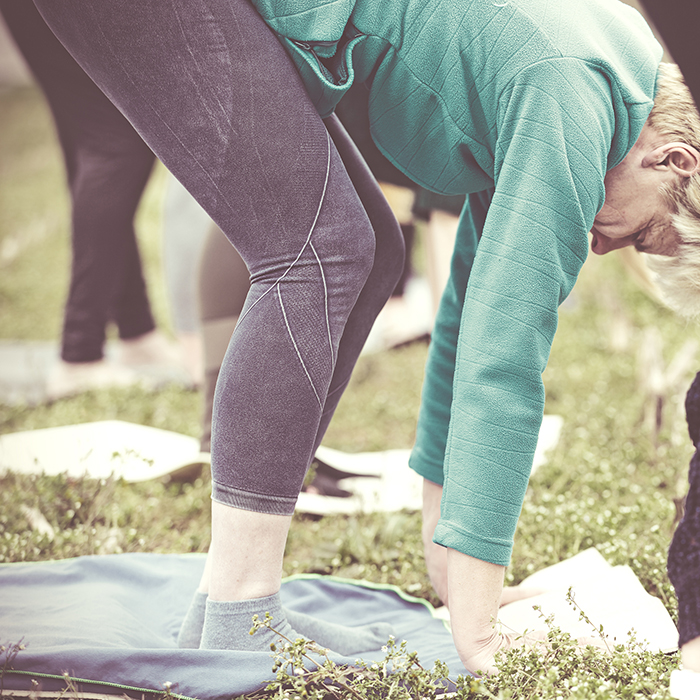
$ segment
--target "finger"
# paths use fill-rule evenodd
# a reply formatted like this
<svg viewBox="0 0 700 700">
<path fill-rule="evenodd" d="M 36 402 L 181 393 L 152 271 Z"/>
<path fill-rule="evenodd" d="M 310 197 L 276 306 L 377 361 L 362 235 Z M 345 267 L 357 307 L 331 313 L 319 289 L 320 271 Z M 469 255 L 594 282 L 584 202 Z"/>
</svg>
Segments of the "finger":
<svg viewBox="0 0 700 700">
<path fill-rule="evenodd" d="M 504 634 L 503 636 L 507 638 L 509 644 L 508 648 L 523 646 L 533 646 L 539 644 L 548 643 L 547 631 L 531 631 L 522 635 Z"/>
<path fill-rule="evenodd" d="M 609 653 L 611 650 L 608 644 L 605 640 L 600 637 L 579 637 L 576 641 L 580 646 L 584 647 L 591 646 L 600 649 Z"/>
<path fill-rule="evenodd" d="M 502 594 L 500 604 L 501 607 L 517 601 L 537 596 L 546 592 L 545 589 L 531 587 L 514 586 L 510 587 L 504 587 Z"/>
</svg>

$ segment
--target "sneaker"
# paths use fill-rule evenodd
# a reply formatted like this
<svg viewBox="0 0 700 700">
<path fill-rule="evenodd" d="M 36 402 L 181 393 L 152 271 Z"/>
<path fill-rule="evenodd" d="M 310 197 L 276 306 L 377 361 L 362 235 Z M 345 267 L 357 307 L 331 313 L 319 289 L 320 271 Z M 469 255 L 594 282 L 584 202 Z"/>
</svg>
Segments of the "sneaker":
<svg viewBox="0 0 700 700">
<path fill-rule="evenodd" d="M 47 379 L 46 388 L 46 397 L 51 401 L 72 396 L 95 389 L 102 389 L 112 387 L 123 387 L 133 385 L 142 381 L 138 374 L 130 369 L 103 359 L 94 362 L 70 363 L 60 360 L 52 368 Z"/>
<path fill-rule="evenodd" d="M 128 339 L 122 339 L 119 344 L 119 349 L 117 360 L 123 365 L 130 367 L 157 366 L 182 367 L 182 362 L 177 346 L 157 329 L 139 336 Z"/>
</svg>

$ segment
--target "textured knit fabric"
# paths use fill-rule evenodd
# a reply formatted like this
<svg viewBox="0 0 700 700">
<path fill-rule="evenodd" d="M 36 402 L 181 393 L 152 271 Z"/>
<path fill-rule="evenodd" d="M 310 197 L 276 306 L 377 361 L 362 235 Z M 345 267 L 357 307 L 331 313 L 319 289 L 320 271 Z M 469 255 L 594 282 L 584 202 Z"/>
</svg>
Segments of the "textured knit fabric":
<svg viewBox="0 0 700 700">
<path fill-rule="evenodd" d="M 254 0 L 269 25 L 282 36 L 320 113 L 330 110 L 354 79 L 370 85 L 369 113 L 373 139 L 390 161 L 417 183 L 445 195 L 483 192 L 462 217 L 452 275 L 433 336 L 412 467 L 431 481 L 445 484 L 441 515 L 434 541 L 487 561 L 507 565 L 532 462 L 544 405 L 543 372 L 557 325 L 557 308 L 570 292 L 587 254 L 589 229 L 604 200 L 604 173 L 622 160 L 636 140 L 651 108 L 661 50 L 641 17 L 628 6 L 606 0 L 571 3 L 564 0 L 512 0 L 502 3 L 464 0 Z"/>
<path fill-rule="evenodd" d="M 232 242 L 251 273 L 251 286 L 219 374 L 214 400 L 212 430 L 212 499 L 225 505 L 271 514 L 292 514 L 305 474 L 347 383 L 373 322 L 391 294 L 403 268 L 403 240 L 397 223 L 372 176 L 335 116 L 324 126 L 287 54 L 247 0 L 226 0 L 106 3 L 99 0 L 36 0 L 36 5 L 53 32 L 129 120 L 167 168 L 176 176 Z"/>
<path fill-rule="evenodd" d="M 686 412 L 690 437 L 698 449 L 690 462 L 689 475 L 690 485 L 686 500 L 684 517 L 679 524 L 673 537 L 668 556 L 668 573 L 676 591 L 679 605 L 679 647 L 700 636 L 700 372 L 691 386 L 686 398 Z"/>
</svg>

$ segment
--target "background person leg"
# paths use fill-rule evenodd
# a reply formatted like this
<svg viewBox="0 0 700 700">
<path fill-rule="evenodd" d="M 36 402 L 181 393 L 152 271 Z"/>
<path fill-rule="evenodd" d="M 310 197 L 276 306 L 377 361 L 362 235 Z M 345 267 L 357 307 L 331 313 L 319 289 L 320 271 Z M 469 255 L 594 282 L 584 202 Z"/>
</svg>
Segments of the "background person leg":
<svg viewBox="0 0 700 700">
<path fill-rule="evenodd" d="M 163 210 L 163 263 L 170 310 L 174 329 L 178 342 L 182 362 L 195 387 L 203 383 L 203 352 L 199 311 L 199 274 L 204 248 L 213 225 L 210 218 L 175 177 L 169 175 Z"/>
<path fill-rule="evenodd" d="M 248 269 L 238 253 L 218 227 L 212 224 L 205 242 L 197 277 L 198 281 L 199 310 L 203 349 L 203 396 L 200 443 L 202 451 L 207 452 L 211 450 L 211 423 L 215 388 L 221 366 L 233 332 L 244 305 L 250 285 Z"/>
<path fill-rule="evenodd" d="M 153 154 L 130 125 L 74 60 L 52 33 L 32 3 L 21 0 L 0 0 L 0 9 L 15 40 L 45 95 L 53 117 L 63 154 L 72 202 L 72 268 L 70 288 L 65 308 L 61 355 L 64 362 L 56 367 L 50 379 L 49 394 L 53 398 L 94 386 L 129 383 L 136 379 L 134 374 L 102 362 L 106 325 L 111 320 L 117 321 L 122 337 L 134 337 L 149 333 L 155 328 L 142 274 L 133 226 L 133 217 L 154 160 Z"/>
</svg>

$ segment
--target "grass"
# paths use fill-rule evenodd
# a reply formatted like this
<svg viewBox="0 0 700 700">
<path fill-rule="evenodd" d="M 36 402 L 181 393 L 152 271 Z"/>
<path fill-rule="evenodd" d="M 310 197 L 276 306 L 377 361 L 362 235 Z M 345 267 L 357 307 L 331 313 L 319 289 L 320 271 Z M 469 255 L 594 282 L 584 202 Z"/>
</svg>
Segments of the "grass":
<svg viewBox="0 0 700 700">
<path fill-rule="evenodd" d="M 681 408 L 684 392 L 699 366 L 696 358 L 660 402 L 647 388 L 654 337 L 663 339 L 658 365 L 665 371 L 688 339 L 699 340 L 698 327 L 681 322 L 642 291 L 615 255 L 588 261 L 572 296 L 562 308 L 559 329 L 545 376 L 547 412 L 564 416 L 562 440 L 533 478 L 523 506 L 508 582 L 516 583 L 531 572 L 595 545 L 612 564 L 630 564 L 648 591 L 660 597 L 673 616 L 676 612 L 675 596 L 665 573 L 665 559 L 677 511 L 676 502 L 686 491 L 688 462 L 692 452 Z M 0 477 L 0 562 L 41 560 L 105 552 L 205 552 L 209 535 L 209 476 L 185 484 L 143 483 L 10 474 Z M 57 340 L 68 270 L 68 206 L 58 149 L 40 97 L 31 89 L 0 92 L 0 338 Z M 286 551 L 284 573 L 317 572 L 390 583 L 437 603 L 428 585 L 420 544 L 420 515 L 410 512 L 321 519 L 295 516 Z M 324 441 L 329 447 L 352 451 L 410 447 L 413 440 L 426 347 L 419 345 L 362 358 Z M 634 656 L 624 649 L 605 663 L 591 656 L 575 658 L 570 650 L 546 661 L 517 657 L 505 662 L 508 682 L 469 692 L 516 698 L 667 698 L 667 674 L 677 662 L 675 656 Z M 38 407 L 0 405 L 0 433 L 94 420 L 121 419 L 198 436 L 200 396 L 173 386 L 150 394 L 137 388 L 96 392 Z M 160 202 L 165 174 L 159 169 L 147 191 L 137 222 L 156 316 L 162 328 L 169 328 L 160 264 Z M 57 532 L 53 541 L 31 530 L 23 505 L 39 509 Z M 620 681 L 620 663 L 650 687 Z"/>
</svg>

